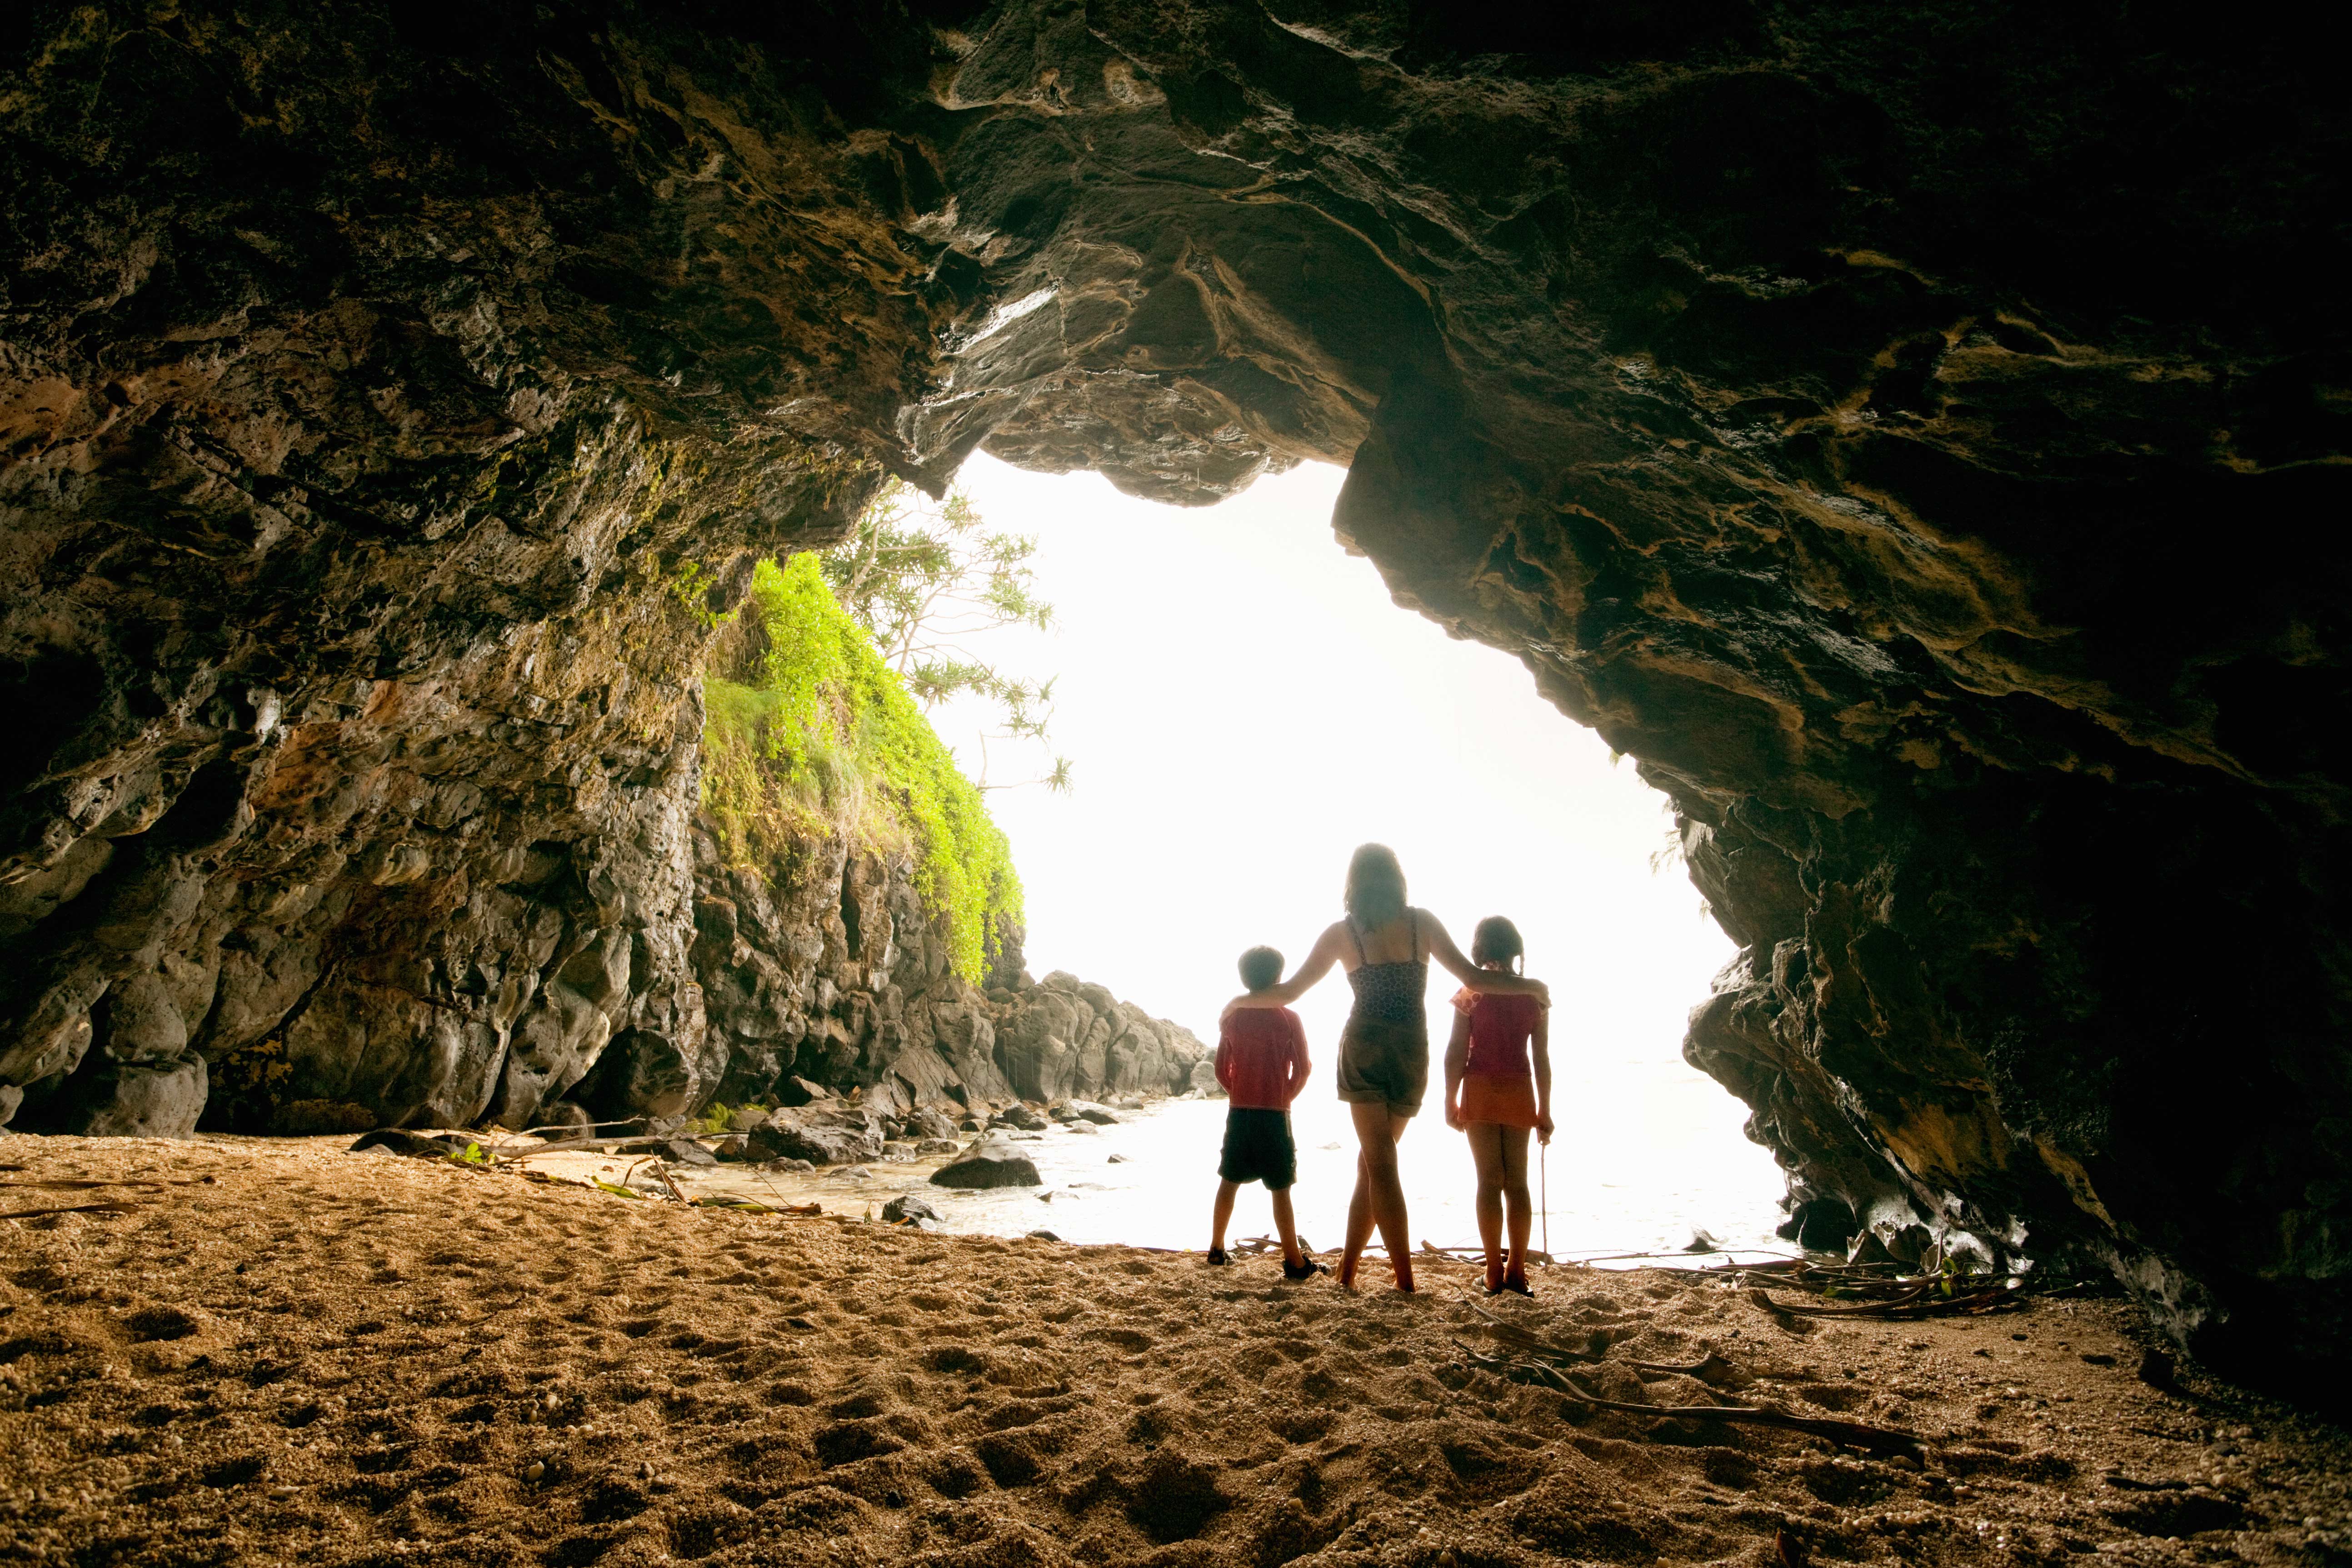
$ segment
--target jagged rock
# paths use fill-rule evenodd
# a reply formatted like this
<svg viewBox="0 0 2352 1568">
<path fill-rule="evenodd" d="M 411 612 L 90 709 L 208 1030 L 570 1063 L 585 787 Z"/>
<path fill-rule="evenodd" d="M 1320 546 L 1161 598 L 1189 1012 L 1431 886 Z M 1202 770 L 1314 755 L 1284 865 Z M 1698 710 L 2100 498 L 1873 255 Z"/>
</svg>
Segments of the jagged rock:
<svg viewBox="0 0 2352 1568">
<path fill-rule="evenodd" d="M 983 1141 L 932 1174 L 929 1179 L 935 1184 L 950 1187 L 980 1189 L 1042 1185 L 1042 1179 L 1033 1161 L 1003 1142 Z"/>
<path fill-rule="evenodd" d="M 753 1160 L 802 1159 L 814 1165 L 844 1165 L 881 1157 L 884 1141 L 877 1129 L 859 1121 L 788 1121 L 780 1115 L 745 1135 L 747 1152 Z"/>
<path fill-rule="evenodd" d="M 916 1147 L 916 1153 L 919 1156 L 955 1152 L 962 1146 L 953 1138 L 927 1138 L 919 1142 Z"/>
<path fill-rule="evenodd" d="M 1065 1108 L 1072 1116 L 1097 1126 L 1117 1125 L 1122 1121 L 1109 1107 L 1083 1100 L 1066 1101 Z"/>
<path fill-rule="evenodd" d="M 989 1119 L 988 1126 L 992 1129 L 1009 1127 L 1023 1131 L 1041 1131 L 1049 1125 L 1047 1119 L 1028 1105 L 1016 1102 L 995 1113 Z"/>
<path fill-rule="evenodd" d="M 892 1199 L 885 1204 L 881 1211 L 884 1221 L 893 1223 L 921 1221 L 939 1222 L 942 1217 L 924 1199 L 912 1194 L 907 1194 Z"/>
</svg>

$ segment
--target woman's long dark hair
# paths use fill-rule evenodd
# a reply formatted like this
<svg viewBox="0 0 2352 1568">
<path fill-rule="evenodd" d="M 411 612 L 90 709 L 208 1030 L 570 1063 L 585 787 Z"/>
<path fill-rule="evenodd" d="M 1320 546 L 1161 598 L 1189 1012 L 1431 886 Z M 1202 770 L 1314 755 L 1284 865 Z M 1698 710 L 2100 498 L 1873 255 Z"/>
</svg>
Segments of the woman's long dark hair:
<svg viewBox="0 0 2352 1568">
<path fill-rule="evenodd" d="M 1374 843 L 1360 846 L 1350 858 L 1343 902 L 1349 917 L 1362 931 L 1375 931 L 1402 917 L 1407 909 L 1406 880 L 1395 853 L 1384 845 Z"/>
</svg>

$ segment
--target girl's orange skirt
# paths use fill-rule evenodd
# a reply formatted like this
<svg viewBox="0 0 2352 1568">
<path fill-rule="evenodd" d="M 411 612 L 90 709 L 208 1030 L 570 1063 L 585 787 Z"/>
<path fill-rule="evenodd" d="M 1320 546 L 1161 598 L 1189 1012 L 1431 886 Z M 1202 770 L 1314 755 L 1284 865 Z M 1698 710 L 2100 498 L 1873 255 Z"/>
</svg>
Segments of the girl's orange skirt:
<svg viewBox="0 0 2352 1568">
<path fill-rule="evenodd" d="M 1464 1122 L 1485 1122 L 1532 1130 L 1537 1124 L 1538 1105 L 1531 1075 L 1501 1078 L 1470 1075 L 1461 1080 L 1461 1112 Z"/>
</svg>

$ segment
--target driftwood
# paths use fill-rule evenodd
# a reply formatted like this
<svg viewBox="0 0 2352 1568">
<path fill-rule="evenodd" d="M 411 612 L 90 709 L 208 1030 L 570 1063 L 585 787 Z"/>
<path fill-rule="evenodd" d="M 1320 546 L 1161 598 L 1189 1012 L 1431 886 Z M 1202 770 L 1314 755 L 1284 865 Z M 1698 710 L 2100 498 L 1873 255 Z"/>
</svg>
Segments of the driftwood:
<svg viewBox="0 0 2352 1568">
<path fill-rule="evenodd" d="M 1592 1408 L 1635 1415 L 1657 1420 L 1717 1421 L 1796 1431 L 1845 1446 L 1875 1452 L 1915 1454 L 1922 1450 L 1922 1441 L 1916 1434 L 1843 1420 L 1799 1416 L 1769 1407 L 1745 1405 L 1664 1406 L 1607 1399 L 1579 1387 L 1557 1369 L 1539 1362 L 1513 1362 L 1483 1354 L 1457 1339 L 1456 1345 L 1475 1363 L 1509 1373 L 1520 1370 L 1542 1380 L 1573 1402 Z"/>
<path fill-rule="evenodd" d="M 1735 1372 L 1734 1364 L 1719 1354 L 1711 1352 L 1698 1363 L 1686 1364 L 1653 1363 L 1635 1360 L 1627 1363 L 1639 1373 L 1659 1376 L 1675 1374 L 1692 1376 L 1705 1383 L 1713 1384 Z"/>
<path fill-rule="evenodd" d="M 132 1213 L 139 1205 L 127 1200 L 82 1205 L 46 1207 L 0 1213 L 0 1219 L 23 1219 L 76 1213 Z"/>
</svg>

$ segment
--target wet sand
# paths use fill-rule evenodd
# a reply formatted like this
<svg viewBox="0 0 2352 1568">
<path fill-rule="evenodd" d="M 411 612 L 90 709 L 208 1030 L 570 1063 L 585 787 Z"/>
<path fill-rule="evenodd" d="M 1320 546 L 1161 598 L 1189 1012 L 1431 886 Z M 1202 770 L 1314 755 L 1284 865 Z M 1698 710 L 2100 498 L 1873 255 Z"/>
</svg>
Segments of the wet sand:
<svg viewBox="0 0 2352 1568">
<path fill-rule="evenodd" d="M 1605 1397 L 1686 1405 L 1718 1396 L 1686 1376 L 1643 1380 L 1627 1363 L 1727 1358 L 1743 1398 L 1917 1432 L 1927 1462 L 1860 1456 L 1796 1433 L 1594 1413 L 1473 1365 L 1460 1344 L 1489 1348 L 1463 1265 L 1423 1265 L 1423 1295 L 1284 1283 L 1271 1259 L 1212 1270 L 1192 1255 L 908 1232 L 855 1221 L 704 1209 L 306 1141 L 94 1141 L 0 1137 L 4 1211 L 121 1199 L 131 1210 L 0 1222 L 0 1561 L 48 1563 L 887 1564 L 1019 1568 L 1033 1564 L 1624 1564 L 2342 1563 L 2347 1544 L 2344 1433 L 2194 1376 L 2179 1394 L 2140 1384 L 2137 1329 L 2121 1302 L 2047 1300 L 1985 1320 L 1788 1324 L 1733 1289 L 1656 1271 L 1551 1270 L 1534 1301 L 1501 1299 L 1492 1310 L 1558 1340 L 1618 1339 L 1588 1382 Z M 71 1180 L 188 1184 L 76 1190 L 31 1184 Z"/>
</svg>

